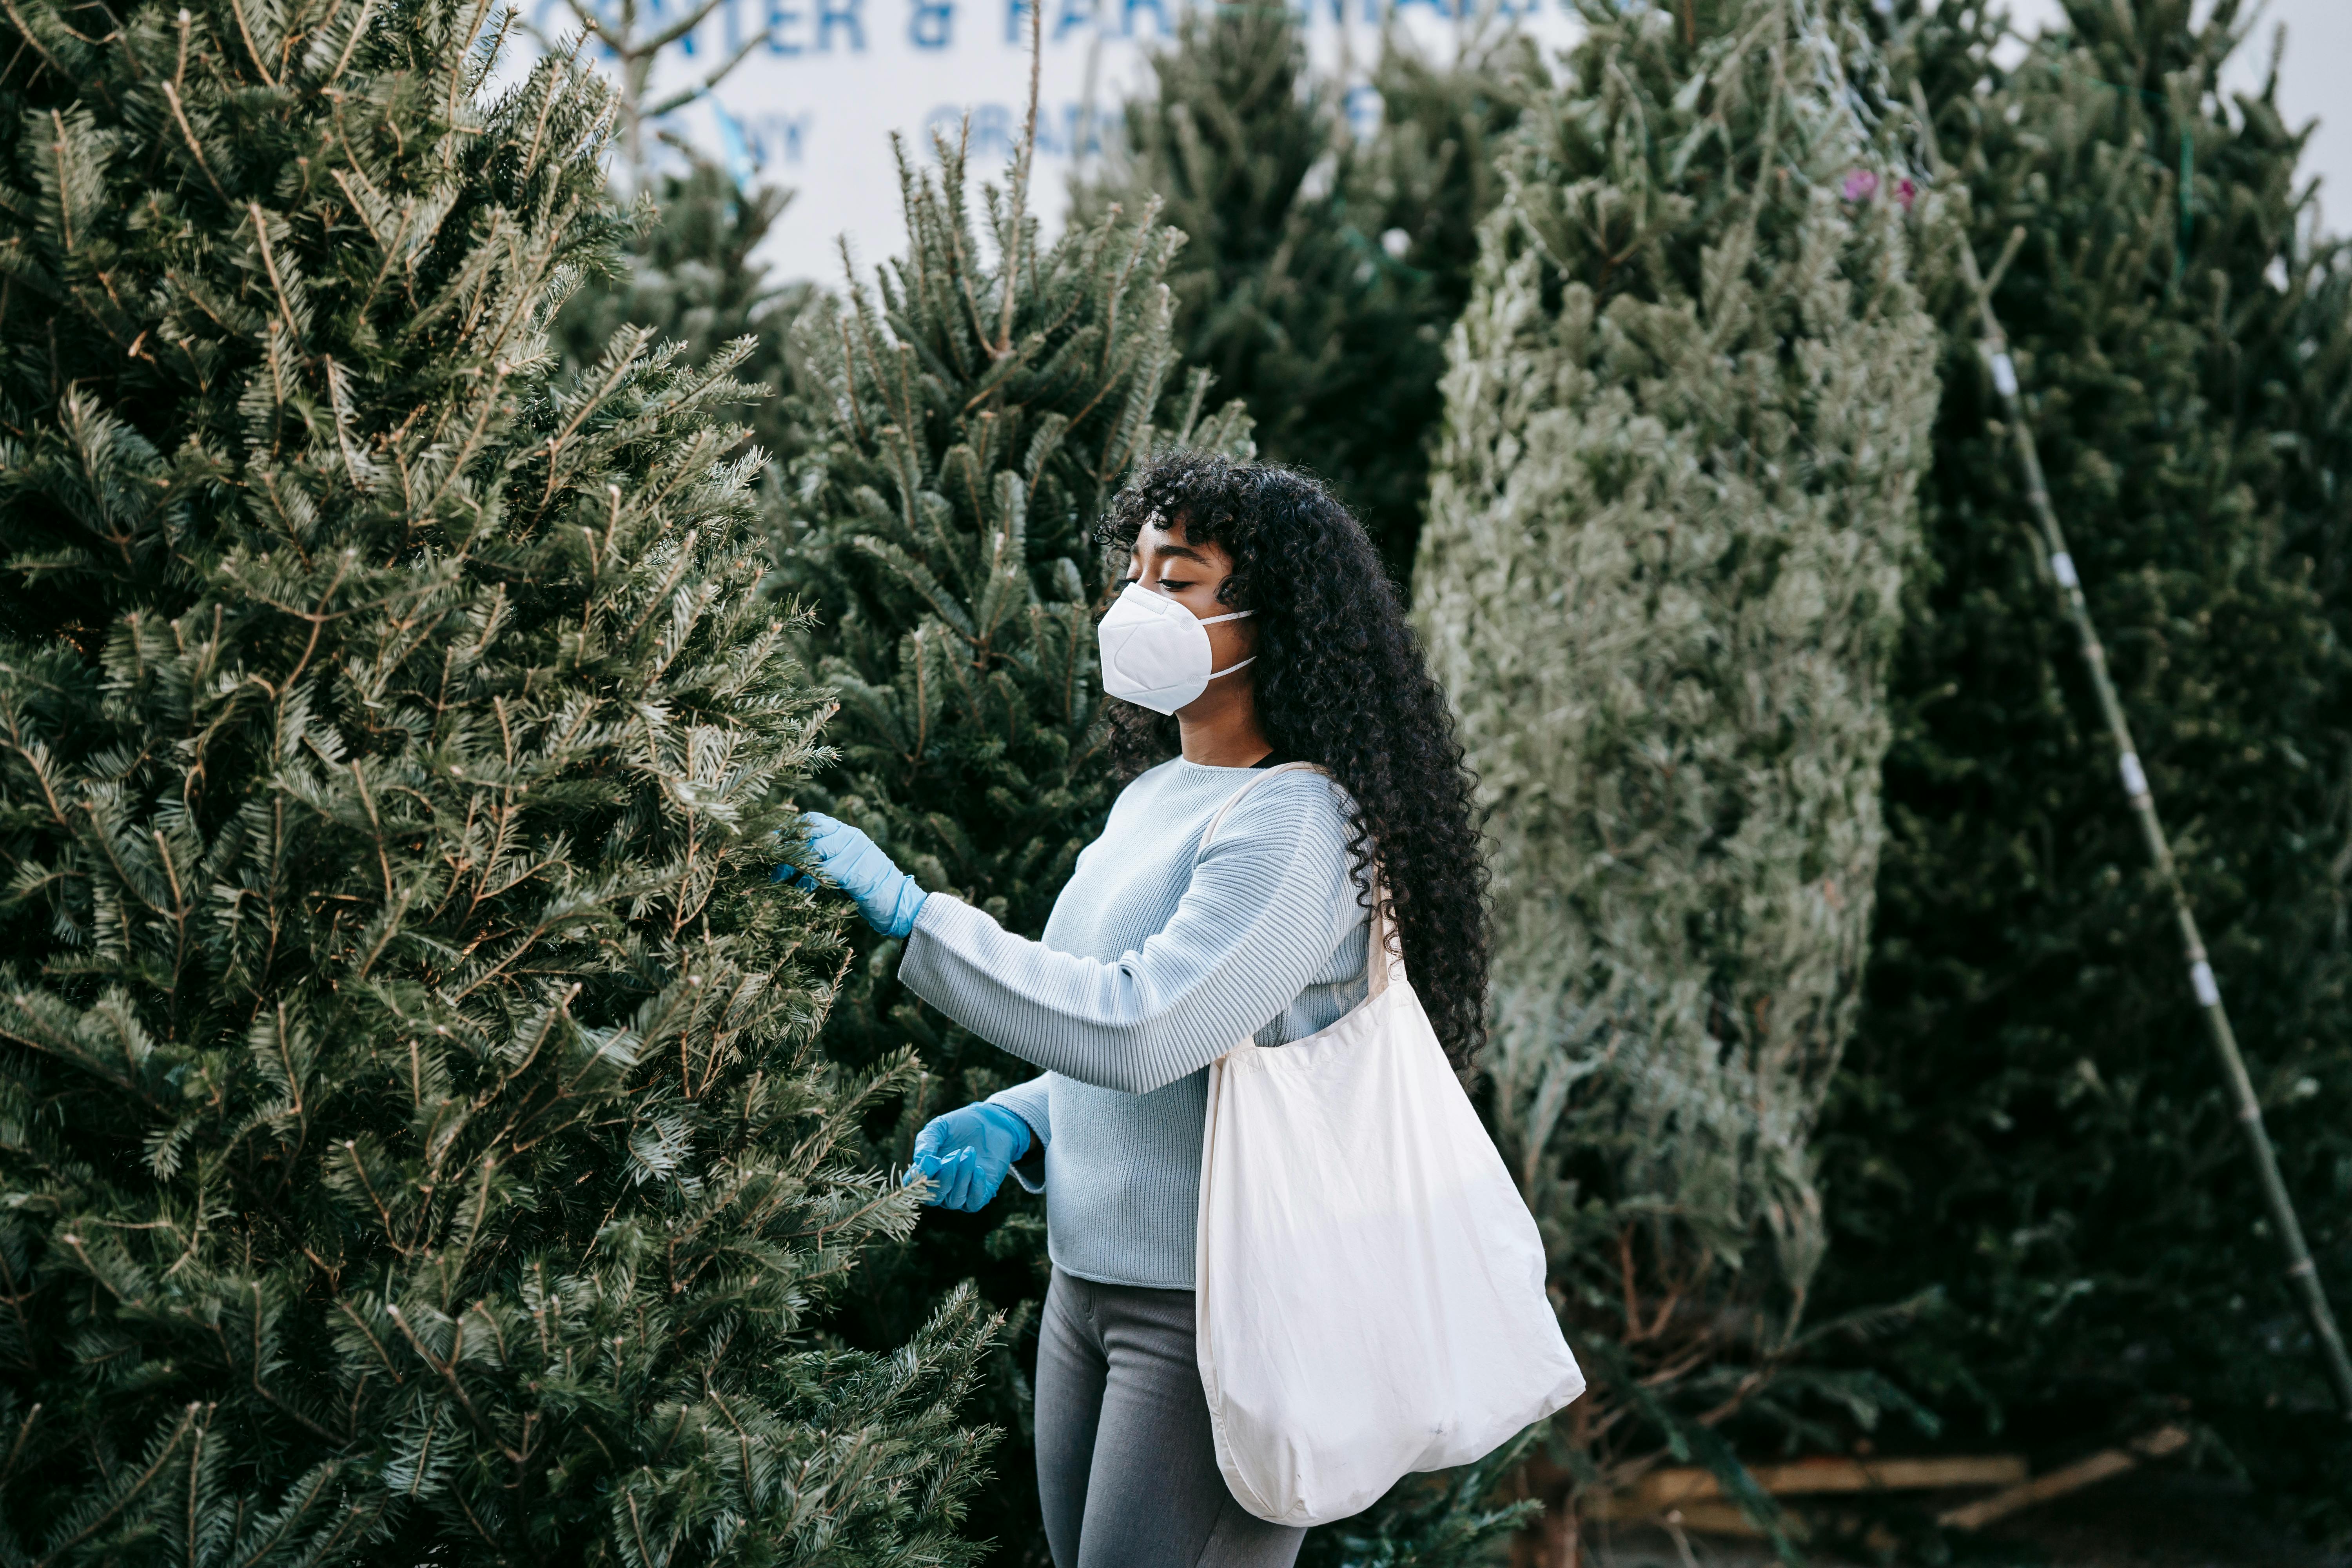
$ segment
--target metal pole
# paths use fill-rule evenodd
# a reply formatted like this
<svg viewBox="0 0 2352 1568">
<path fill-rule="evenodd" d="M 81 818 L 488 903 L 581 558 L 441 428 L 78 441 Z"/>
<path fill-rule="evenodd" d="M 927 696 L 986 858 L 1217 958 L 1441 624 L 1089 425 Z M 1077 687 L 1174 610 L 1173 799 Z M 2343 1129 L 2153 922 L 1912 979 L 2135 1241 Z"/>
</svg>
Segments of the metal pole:
<svg viewBox="0 0 2352 1568">
<path fill-rule="evenodd" d="M 2352 1363 L 2304 1236 L 2263 1122 L 2261 1107 L 2234 1035 L 2127 724 L 2107 670 L 2105 653 L 2047 489 L 2012 361 L 1971 246 L 1963 229 L 1958 246 L 1963 277 L 1979 307 L 1984 354 L 2011 429 L 2063 611 L 2074 627 L 2079 653 L 2116 751 L 2121 784 L 2155 868 L 2171 900 L 2182 942 L 2189 984 L 2240 1124 L 2271 1225 L 2285 1259 L 2285 1278 L 2309 1326 L 2340 1412 L 2352 1420 Z M 1914 81 L 1912 93 L 1932 174 L 1941 185 L 1946 174 L 1923 89 Z"/>
</svg>

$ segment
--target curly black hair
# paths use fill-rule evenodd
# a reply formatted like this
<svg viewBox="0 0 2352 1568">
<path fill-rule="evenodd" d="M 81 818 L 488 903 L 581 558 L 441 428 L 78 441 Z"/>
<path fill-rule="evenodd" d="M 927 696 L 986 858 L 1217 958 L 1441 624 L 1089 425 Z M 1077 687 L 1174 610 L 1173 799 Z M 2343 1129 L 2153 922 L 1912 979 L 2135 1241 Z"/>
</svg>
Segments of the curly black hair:
<svg viewBox="0 0 2352 1568">
<path fill-rule="evenodd" d="M 1352 799 L 1350 849 L 1360 897 L 1369 902 L 1369 867 L 1379 860 L 1391 920 L 1413 985 L 1452 1063 L 1466 1068 L 1485 1044 L 1488 936 L 1484 857 L 1473 809 L 1474 781 L 1465 768 L 1450 710 L 1371 542 L 1359 520 L 1314 477 L 1280 465 L 1234 462 L 1207 452 L 1179 452 L 1152 461 L 1119 494 L 1097 532 L 1102 543 L 1130 550 L 1147 522 L 1182 523 L 1188 543 L 1218 543 L 1235 562 L 1219 602 L 1254 614 L 1256 639 L 1252 674 L 1258 721 L 1276 756 L 1325 767 Z M 1178 753 L 1176 720 L 1115 700 L 1107 704 L 1109 758 L 1123 781 Z"/>
</svg>

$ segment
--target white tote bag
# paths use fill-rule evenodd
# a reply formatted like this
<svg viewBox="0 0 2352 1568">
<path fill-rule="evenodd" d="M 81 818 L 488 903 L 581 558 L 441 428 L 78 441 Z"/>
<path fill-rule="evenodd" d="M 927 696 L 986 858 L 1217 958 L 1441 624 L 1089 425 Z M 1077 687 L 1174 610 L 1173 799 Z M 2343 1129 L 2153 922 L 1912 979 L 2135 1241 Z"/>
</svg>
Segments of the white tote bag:
<svg viewBox="0 0 2352 1568">
<path fill-rule="evenodd" d="M 1392 945 L 1375 885 L 1367 1000 L 1328 1027 L 1276 1048 L 1244 1041 L 1210 1068 L 1196 1247 L 1197 1352 L 1222 1472 L 1235 1499 L 1255 1517 L 1284 1525 L 1310 1526 L 1360 1512 L 1406 1473 L 1471 1463 L 1577 1397 L 1585 1386 L 1545 1291 L 1546 1256 L 1534 1221 L 1446 1059 Z M 1224 805 L 1202 837 L 1205 845 L 1254 779 Z"/>
</svg>

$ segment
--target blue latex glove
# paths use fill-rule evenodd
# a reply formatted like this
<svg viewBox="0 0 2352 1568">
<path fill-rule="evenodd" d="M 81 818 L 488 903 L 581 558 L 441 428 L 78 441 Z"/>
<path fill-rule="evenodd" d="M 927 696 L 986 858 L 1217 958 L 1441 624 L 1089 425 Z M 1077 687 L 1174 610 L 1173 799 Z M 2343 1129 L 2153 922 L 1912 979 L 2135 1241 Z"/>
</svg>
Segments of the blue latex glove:
<svg viewBox="0 0 2352 1568">
<path fill-rule="evenodd" d="M 995 1195 L 1012 1164 L 1026 1153 L 1032 1142 L 1029 1128 L 1021 1116 L 1002 1106 L 980 1101 L 931 1120 L 919 1133 L 905 1181 L 910 1184 L 919 1177 L 929 1178 L 936 1184 L 926 1203 L 964 1212 L 979 1211 Z"/>
<path fill-rule="evenodd" d="M 824 876 L 851 896 L 868 925 L 884 935 L 902 939 L 909 935 L 927 894 L 861 830 L 820 813 L 805 813 L 807 842 Z M 821 885 L 789 864 L 776 868 L 772 880 L 792 880 L 813 889 Z"/>
</svg>

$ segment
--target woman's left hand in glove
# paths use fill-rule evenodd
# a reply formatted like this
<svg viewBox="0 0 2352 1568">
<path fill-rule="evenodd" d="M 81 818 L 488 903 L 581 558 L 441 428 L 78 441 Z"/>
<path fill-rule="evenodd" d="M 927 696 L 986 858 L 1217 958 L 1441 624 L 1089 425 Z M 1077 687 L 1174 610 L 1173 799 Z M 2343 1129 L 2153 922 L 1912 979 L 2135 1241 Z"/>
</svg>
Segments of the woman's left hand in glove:
<svg viewBox="0 0 2352 1568">
<path fill-rule="evenodd" d="M 872 929 L 885 935 L 902 939 L 909 935 L 927 895 L 865 832 L 824 814 L 804 813 L 808 847 L 824 875 L 851 897 Z M 813 889 L 820 885 L 793 866 L 778 867 L 773 880 L 791 880 Z"/>
</svg>

